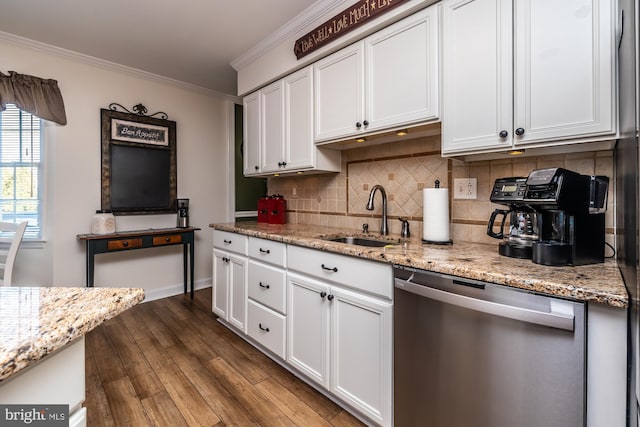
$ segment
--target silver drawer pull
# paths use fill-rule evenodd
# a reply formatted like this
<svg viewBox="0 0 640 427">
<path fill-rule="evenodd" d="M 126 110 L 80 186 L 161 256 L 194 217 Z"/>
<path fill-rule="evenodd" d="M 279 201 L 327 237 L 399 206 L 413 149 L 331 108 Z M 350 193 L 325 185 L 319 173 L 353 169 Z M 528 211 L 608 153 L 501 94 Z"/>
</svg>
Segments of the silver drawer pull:
<svg viewBox="0 0 640 427">
<path fill-rule="evenodd" d="M 334 268 L 327 267 L 323 264 L 321 265 L 322 269 L 329 271 L 338 272 L 338 268 L 336 267 L 332 267 Z"/>
</svg>

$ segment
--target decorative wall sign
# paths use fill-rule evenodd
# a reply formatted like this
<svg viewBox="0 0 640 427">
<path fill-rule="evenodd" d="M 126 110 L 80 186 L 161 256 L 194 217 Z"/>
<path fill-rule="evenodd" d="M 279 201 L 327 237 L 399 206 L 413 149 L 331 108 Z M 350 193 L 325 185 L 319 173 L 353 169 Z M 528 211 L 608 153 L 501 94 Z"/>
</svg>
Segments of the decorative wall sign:
<svg viewBox="0 0 640 427">
<path fill-rule="evenodd" d="M 169 127 L 165 126 L 158 126 L 136 122 L 122 120 L 116 119 L 112 119 L 111 130 L 111 138 L 116 140 L 141 143 L 155 145 L 168 146 Z"/>
<path fill-rule="evenodd" d="M 386 12 L 399 5 L 406 2 L 408 0 L 361 0 L 319 26 L 296 41 L 294 45 L 294 55 L 299 59 L 354 29 L 371 19 Z"/>
</svg>

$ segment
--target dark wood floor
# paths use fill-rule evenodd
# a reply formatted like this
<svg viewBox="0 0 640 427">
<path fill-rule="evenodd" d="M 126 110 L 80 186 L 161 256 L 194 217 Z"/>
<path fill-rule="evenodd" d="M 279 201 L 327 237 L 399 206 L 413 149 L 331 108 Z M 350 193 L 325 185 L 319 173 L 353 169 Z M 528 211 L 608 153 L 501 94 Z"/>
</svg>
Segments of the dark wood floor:
<svg viewBox="0 0 640 427">
<path fill-rule="evenodd" d="M 295 426 L 362 426 L 360 422 L 337 405 L 295 377 L 216 321 L 216 316 L 211 313 L 211 288 L 197 291 L 194 300 L 182 295 L 141 304 L 106 322 L 86 336 L 86 401 L 88 426 Z"/>
</svg>

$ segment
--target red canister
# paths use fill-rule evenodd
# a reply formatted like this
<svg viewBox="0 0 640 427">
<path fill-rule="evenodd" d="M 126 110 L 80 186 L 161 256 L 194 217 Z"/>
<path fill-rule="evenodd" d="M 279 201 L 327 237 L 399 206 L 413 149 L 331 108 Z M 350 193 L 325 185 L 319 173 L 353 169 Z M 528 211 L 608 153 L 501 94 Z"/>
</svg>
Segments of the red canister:
<svg viewBox="0 0 640 427">
<path fill-rule="evenodd" d="M 258 223 L 269 223 L 269 214 L 271 206 L 271 197 L 266 196 L 259 199 L 257 204 L 258 218 Z"/>
<path fill-rule="evenodd" d="M 271 197 L 268 221 L 271 224 L 286 224 L 286 201 L 282 195 L 275 195 Z"/>
</svg>

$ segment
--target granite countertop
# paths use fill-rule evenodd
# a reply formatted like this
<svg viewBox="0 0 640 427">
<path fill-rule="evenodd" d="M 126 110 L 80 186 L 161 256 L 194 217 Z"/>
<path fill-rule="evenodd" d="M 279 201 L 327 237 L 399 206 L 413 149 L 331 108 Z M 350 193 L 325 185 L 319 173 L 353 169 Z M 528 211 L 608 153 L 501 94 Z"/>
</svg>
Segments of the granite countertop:
<svg viewBox="0 0 640 427">
<path fill-rule="evenodd" d="M 136 305 L 144 299 L 144 290 L 137 288 L 91 288 L 69 287 L 0 287 L 0 384 L 4 380 L 89 332 L 105 321 Z"/>
<path fill-rule="evenodd" d="M 472 279 L 490 282 L 555 296 L 590 302 L 596 302 L 615 307 L 627 307 L 629 303 L 627 292 L 615 260 L 607 259 L 604 263 L 573 267 L 552 267 L 535 264 L 531 261 L 505 257 L 498 254 L 498 245 L 458 242 L 448 245 L 423 244 L 420 236 L 402 239 L 397 235 L 381 236 L 374 233 L 363 234 L 355 230 L 300 224 L 279 225 L 250 222 L 221 224 L 210 224 L 211 228 L 338 253 Z M 359 246 L 328 241 L 324 239 L 340 236 L 358 236 L 390 241 L 390 245 L 382 248 Z"/>
</svg>

